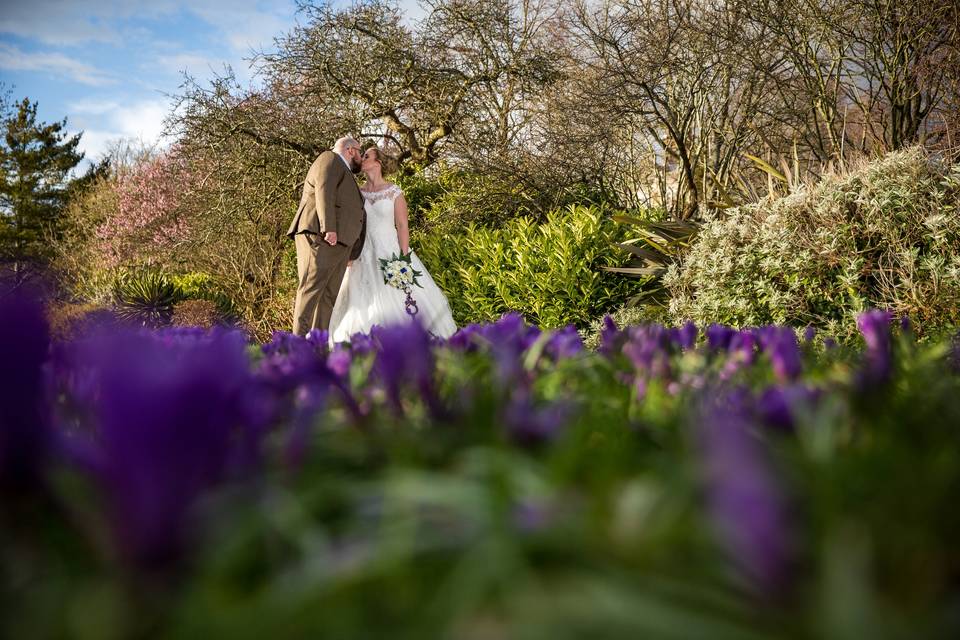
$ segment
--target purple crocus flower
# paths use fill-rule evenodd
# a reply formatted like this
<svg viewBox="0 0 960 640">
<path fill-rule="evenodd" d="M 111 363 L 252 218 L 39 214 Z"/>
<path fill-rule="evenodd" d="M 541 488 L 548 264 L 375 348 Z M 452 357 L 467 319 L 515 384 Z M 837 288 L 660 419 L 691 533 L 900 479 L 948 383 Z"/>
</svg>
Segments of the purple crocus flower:
<svg viewBox="0 0 960 640">
<path fill-rule="evenodd" d="M 349 343 L 350 350 L 354 357 L 364 356 L 375 351 L 376 347 L 373 339 L 373 335 L 379 327 L 374 326 L 369 334 L 365 334 L 361 332 L 356 333 L 351 336 Z"/>
<path fill-rule="evenodd" d="M 352 362 L 352 355 L 349 350 L 339 345 L 329 353 L 327 360 L 327 367 L 338 376 L 345 379 L 349 373 Z"/>
<path fill-rule="evenodd" d="M 761 422 L 776 429 L 786 431 L 793 431 L 796 426 L 795 412 L 797 408 L 814 404 L 821 394 L 818 390 L 798 384 L 784 386 L 771 386 L 763 391 L 756 403 L 756 413 Z"/>
<path fill-rule="evenodd" d="M 892 315 L 888 311 L 872 310 L 860 314 L 857 319 L 857 325 L 866 343 L 866 349 L 862 363 L 857 375 L 857 386 L 863 391 L 883 384 L 889 380 L 892 374 L 892 360 L 891 327 Z"/>
<path fill-rule="evenodd" d="M 149 336 L 122 335 L 101 343 L 98 364 L 101 370 L 97 441 L 100 457 L 96 471 L 108 500 L 111 521 L 122 553 L 143 569 L 162 570 L 176 563 L 189 547 L 194 511 L 199 498 L 227 477 L 232 463 L 245 455 L 237 450 L 247 439 L 251 419 L 245 401 L 251 382 L 244 341 L 225 333 L 188 346 L 166 344 Z"/>
<path fill-rule="evenodd" d="M 698 334 L 698 329 L 696 325 L 693 321 L 687 321 L 683 326 L 678 329 L 671 329 L 671 339 L 684 351 L 692 349 L 695 345 Z"/>
<path fill-rule="evenodd" d="M 817 332 L 817 328 L 809 324 L 804 331 L 804 343 L 811 343 L 815 339 Z"/>
<path fill-rule="evenodd" d="M 724 546 L 737 567 L 762 595 L 770 597 L 781 596 L 788 586 L 793 555 L 788 506 L 763 444 L 751 430 L 750 410 L 742 394 L 725 394 L 706 402 L 701 409 L 697 431 L 700 453 L 702 458 L 708 513 Z"/>
<path fill-rule="evenodd" d="M 582 353 L 584 348 L 582 340 L 575 326 L 571 324 L 563 328 L 553 332 L 550 337 L 545 349 L 546 353 L 555 361 L 574 357 Z"/>
<path fill-rule="evenodd" d="M 767 340 L 764 347 L 768 354 L 776 377 L 782 382 L 789 382 L 797 379 L 802 372 L 802 357 L 794 331 L 788 327 L 768 327 L 772 330 L 766 334 Z"/>
<path fill-rule="evenodd" d="M 733 328 L 715 323 L 713 323 L 706 328 L 705 333 L 708 345 L 711 351 L 726 351 L 730 343 L 737 331 Z"/>
<path fill-rule="evenodd" d="M 620 352 L 623 342 L 626 338 L 625 332 L 621 331 L 612 317 L 608 314 L 603 317 L 603 327 L 601 331 L 598 351 L 602 354 L 609 356 Z"/>
<path fill-rule="evenodd" d="M 33 488 L 41 481 L 44 464 L 50 453 L 51 435 L 43 369 L 49 346 L 49 334 L 42 307 L 38 300 L 19 294 L 8 294 L 0 299 L 0 405 L 0 490 L 8 489 L 15 492 Z"/>
<path fill-rule="evenodd" d="M 525 323 L 521 315 L 514 313 L 507 313 L 496 322 L 481 326 L 478 334 L 480 339 L 493 354 L 497 368 L 497 381 L 501 388 L 505 389 L 528 383 L 522 364 L 522 356 L 536 341 L 540 336 L 540 330 Z"/>
<path fill-rule="evenodd" d="M 455 351 L 468 352 L 476 351 L 478 347 L 477 342 L 475 338 L 480 334 L 481 326 L 474 323 L 461 328 L 452 336 L 447 341 L 447 346 Z"/>
<path fill-rule="evenodd" d="M 374 364 L 374 371 L 386 390 L 388 401 L 396 415 L 402 415 L 401 390 L 405 387 L 412 387 L 418 390 L 420 396 L 427 404 L 433 416 L 443 414 L 433 384 L 434 360 L 430 335 L 419 322 L 413 321 L 377 328 L 370 334 L 379 347 L 376 353 Z"/>
<path fill-rule="evenodd" d="M 315 328 L 309 331 L 305 337 L 306 341 L 314 347 L 319 353 L 327 353 L 329 346 L 329 332 L 326 330 Z"/>
<path fill-rule="evenodd" d="M 294 410 L 291 422 L 291 426 L 287 440 L 285 450 L 286 463 L 295 470 L 301 466 L 307 452 L 314 422 L 324 405 L 329 388 L 325 385 L 309 384 L 299 387 L 295 395 Z"/>
<path fill-rule="evenodd" d="M 671 341 L 668 331 L 658 324 L 648 324 L 628 327 L 626 331 L 629 339 L 623 348 L 623 352 L 633 365 L 635 372 L 635 386 L 638 397 L 643 397 L 650 379 L 659 379 L 668 384 L 671 377 L 670 356 Z"/>
<path fill-rule="evenodd" d="M 503 422 L 511 439 L 523 446 L 534 447 L 553 440 L 563 429 L 570 419 L 572 407 L 569 403 L 559 402 L 536 406 L 527 390 L 519 390 L 512 395 L 502 413 Z"/>
<path fill-rule="evenodd" d="M 261 347 L 261 351 L 268 356 L 277 353 L 286 353 L 301 348 L 306 343 L 305 339 L 295 334 L 283 331 L 273 331 L 270 342 L 264 343 Z"/>
</svg>

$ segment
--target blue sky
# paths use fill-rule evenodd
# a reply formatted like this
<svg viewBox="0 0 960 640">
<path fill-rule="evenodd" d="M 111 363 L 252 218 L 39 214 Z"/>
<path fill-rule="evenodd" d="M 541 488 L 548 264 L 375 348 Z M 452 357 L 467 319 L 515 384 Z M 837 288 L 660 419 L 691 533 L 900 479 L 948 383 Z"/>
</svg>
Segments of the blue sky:
<svg viewBox="0 0 960 640">
<path fill-rule="evenodd" d="M 38 102 L 39 117 L 48 122 L 67 118 L 70 131 L 84 131 L 81 146 L 91 161 L 103 154 L 113 140 L 121 138 L 140 139 L 147 143 L 160 141 L 163 117 L 170 111 L 170 95 L 177 92 L 185 71 L 202 81 L 230 64 L 243 82 L 256 82 L 247 60 L 253 50 L 270 49 L 274 38 L 295 26 L 297 18 L 295 0 L 33 0 L 0 0 L 0 80 L 11 90 L 15 99 L 27 97 Z M 414 0 L 403 0 L 404 6 L 415 6 Z"/>
</svg>

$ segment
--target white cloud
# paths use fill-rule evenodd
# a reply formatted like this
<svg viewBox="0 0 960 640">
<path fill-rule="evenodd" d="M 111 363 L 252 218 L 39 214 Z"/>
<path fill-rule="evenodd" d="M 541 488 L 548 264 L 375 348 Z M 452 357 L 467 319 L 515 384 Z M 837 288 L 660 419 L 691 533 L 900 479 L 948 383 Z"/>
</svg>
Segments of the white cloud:
<svg viewBox="0 0 960 640">
<path fill-rule="evenodd" d="M 115 83 L 115 80 L 106 73 L 92 66 L 85 64 L 74 58 L 61 53 L 49 52 L 26 52 L 12 45 L 0 43 L 0 69 L 12 71 L 24 71 L 45 72 L 91 86 L 102 86 Z"/>
<path fill-rule="evenodd" d="M 152 100 L 126 106 L 117 107 L 112 114 L 112 119 L 125 137 L 131 137 L 150 142 L 159 141 L 163 130 L 163 121 L 170 109 L 170 105 L 166 101 Z"/>
<path fill-rule="evenodd" d="M 109 100 L 91 100 L 73 104 L 71 108 L 74 113 L 94 116 L 89 127 L 83 127 L 84 132 L 79 145 L 89 161 L 96 161 L 114 146 L 120 140 L 136 140 L 148 146 L 157 145 L 164 146 L 170 142 L 163 137 L 163 121 L 171 109 L 171 105 L 163 100 L 144 100 L 126 104 L 122 104 Z"/>
<path fill-rule="evenodd" d="M 115 132 L 92 129 L 84 129 L 79 145 L 79 149 L 84 152 L 86 160 L 94 163 L 98 161 L 112 148 L 115 143 L 124 137 Z"/>
<path fill-rule="evenodd" d="M 67 104 L 67 111 L 72 114 L 89 115 L 101 115 L 106 114 L 118 108 L 119 106 L 116 101 L 109 99 L 85 99 Z"/>
<path fill-rule="evenodd" d="M 157 56 L 147 67 L 169 73 L 186 73 L 191 76 L 202 78 L 222 72 L 226 63 L 224 59 L 199 53 L 189 53 L 188 52 Z"/>
</svg>

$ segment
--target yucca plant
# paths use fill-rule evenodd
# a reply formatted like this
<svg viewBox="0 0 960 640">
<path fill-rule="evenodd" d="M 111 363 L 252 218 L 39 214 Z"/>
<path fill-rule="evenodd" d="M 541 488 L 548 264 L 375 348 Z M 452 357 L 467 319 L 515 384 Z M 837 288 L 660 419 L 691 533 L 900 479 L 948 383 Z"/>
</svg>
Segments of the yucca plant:
<svg viewBox="0 0 960 640">
<path fill-rule="evenodd" d="M 646 279 L 643 290 L 628 301 L 627 306 L 633 306 L 642 303 L 663 303 L 668 296 L 661 278 L 671 264 L 678 262 L 685 249 L 689 247 L 700 227 L 700 223 L 688 220 L 651 221 L 628 215 L 617 215 L 612 218 L 619 223 L 632 226 L 638 236 L 625 241 L 613 243 L 613 245 L 633 255 L 632 263 L 622 267 L 602 267 L 605 271 L 619 273 Z"/>
<path fill-rule="evenodd" d="M 173 311 L 174 305 L 184 299 L 182 291 L 163 272 L 153 269 L 122 272 L 114 282 L 113 293 L 118 315 L 124 319 L 144 326 L 157 327 L 169 324 Z"/>
</svg>

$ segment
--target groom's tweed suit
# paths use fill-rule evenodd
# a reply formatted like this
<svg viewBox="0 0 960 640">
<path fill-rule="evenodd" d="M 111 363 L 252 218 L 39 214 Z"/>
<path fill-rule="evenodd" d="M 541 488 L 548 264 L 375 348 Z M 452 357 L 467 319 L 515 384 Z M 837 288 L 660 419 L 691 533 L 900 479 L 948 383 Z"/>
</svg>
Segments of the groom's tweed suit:
<svg viewBox="0 0 960 640">
<path fill-rule="evenodd" d="M 293 332 L 303 336 L 313 328 L 329 329 L 329 322 L 348 260 L 358 257 L 363 246 L 365 233 L 365 215 L 362 196 L 355 180 L 341 157 L 330 149 L 320 154 L 308 170 L 300 203 L 287 234 L 295 239 L 299 279 L 294 311 Z M 333 246 L 327 244 L 322 237 L 329 231 L 337 232 L 338 242 Z"/>
</svg>

